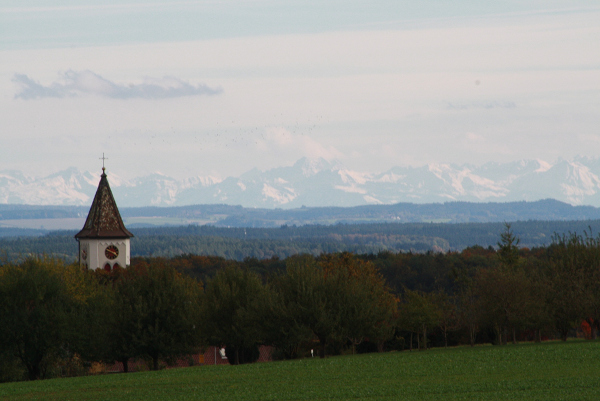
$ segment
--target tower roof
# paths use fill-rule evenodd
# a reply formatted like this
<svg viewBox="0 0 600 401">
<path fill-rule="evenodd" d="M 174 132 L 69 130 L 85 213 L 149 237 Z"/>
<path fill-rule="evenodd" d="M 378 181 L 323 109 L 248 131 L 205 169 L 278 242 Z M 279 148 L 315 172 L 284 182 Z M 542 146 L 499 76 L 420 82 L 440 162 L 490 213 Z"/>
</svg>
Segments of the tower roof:
<svg viewBox="0 0 600 401">
<path fill-rule="evenodd" d="M 74 236 L 79 239 L 86 238 L 130 238 L 134 235 L 126 229 L 119 212 L 108 182 L 104 167 L 103 172 L 92 204 L 85 223 L 83 229 Z"/>
</svg>

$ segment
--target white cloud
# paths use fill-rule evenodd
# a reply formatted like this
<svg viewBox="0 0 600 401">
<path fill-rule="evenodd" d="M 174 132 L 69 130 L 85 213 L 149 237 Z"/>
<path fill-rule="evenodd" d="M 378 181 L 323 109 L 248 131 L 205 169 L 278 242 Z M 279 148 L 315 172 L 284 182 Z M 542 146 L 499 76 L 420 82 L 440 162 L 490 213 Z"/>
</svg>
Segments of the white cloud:
<svg viewBox="0 0 600 401">
<path fill-rule="evenodd" d="M 178 78 L 166 76 L 161 79 L 151 78 L 145 78 L 143 83 L 137 84 L 122 84 L 113 82 L 89 70 L 79 72 L 69 70 L 61 75 L 61 80 L 45 86 L 35 81 L 25 74 L 15 74 L 12 81 L 20 86 L 20 91 L 15 94 L 15 98 L 27 100 L 39 98 L 58 98 L 75 97 L 83 95 L 93 95 L 117 99 L 141 98 L 146 99 L 159 99 L 203 95 L 214 95 L 222 92 L 222 88 L 212 88 L 203 84 L 195 86 Z"/>
<path fill-rule="evenodd" d="M 468 141 L 477 142 L 481 142 L 485 139 L 482 136 L 471 132 L 469 132 L 465 134 L 465 136 Z"/>
<path fill-rule="evenodd" d="M 343 157 L 342 153 L 332 146 L 326 147 L 314 139 L 309 136 L 300 134 L 293 134 L 287 129 L 280 127 L 274 127 L 266 130 L 262 148 L 272 148 L 272 151 L 290 153 L 295 153 L 297 158 L 301 157 L 318 158 L 322 158 L 330 161 Z"/>
</svg>

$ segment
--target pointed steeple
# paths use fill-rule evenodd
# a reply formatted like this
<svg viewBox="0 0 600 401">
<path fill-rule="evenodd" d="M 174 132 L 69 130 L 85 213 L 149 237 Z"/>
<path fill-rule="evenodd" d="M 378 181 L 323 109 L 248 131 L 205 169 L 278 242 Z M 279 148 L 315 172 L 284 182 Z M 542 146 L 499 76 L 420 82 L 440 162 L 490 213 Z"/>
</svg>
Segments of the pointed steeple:
<svg viewBox="0 0 600 401">
<path fill-rule="evenodd" d="M 74 236 L 78 239 L 97 239 L 112 238 L 117 239 L 130 238 L 134 235 L 126 229 L 119 212 L 108 182 L 104 167 L 102 167 L 103 172 L 92 204 L 85 223 L 83 229 Z"/>
</svg>

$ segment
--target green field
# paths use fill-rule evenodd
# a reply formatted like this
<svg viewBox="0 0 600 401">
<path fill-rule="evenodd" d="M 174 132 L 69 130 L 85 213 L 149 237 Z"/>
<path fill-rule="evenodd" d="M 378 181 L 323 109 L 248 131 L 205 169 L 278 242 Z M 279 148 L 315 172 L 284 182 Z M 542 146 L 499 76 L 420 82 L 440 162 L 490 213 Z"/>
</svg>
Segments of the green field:
<svg viewBox="0 0 600 401">
<path fill-rule="evenodd" d="M 440 349 L 418 352 L 399 352 L 332 357 L 324 360 L 312 359 L 233 366 L 206 366 L 127 374 L 113 374 L 67 379 L 57 379 L 34 382 L 9 383 L 0 385 L 0 399 L 5 400 L 279 400 L 563 400 L 600 400 L 600 342 L 571 341 L 566 343 L 523 344 L 498 347 L 487 346 Z"/>
</svg>

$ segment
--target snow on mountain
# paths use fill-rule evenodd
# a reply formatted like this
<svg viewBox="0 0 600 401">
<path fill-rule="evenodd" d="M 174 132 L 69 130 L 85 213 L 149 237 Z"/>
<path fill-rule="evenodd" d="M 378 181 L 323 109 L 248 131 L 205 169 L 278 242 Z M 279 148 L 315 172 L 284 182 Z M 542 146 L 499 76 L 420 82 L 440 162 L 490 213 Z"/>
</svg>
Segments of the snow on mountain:
<svg viewBox="0 0 600 401">
<path fill-rule="evenodd" d="M 263 183 L 263 188 L 262 193 L 265 201 L 270 200 L 280 205 L 284 205 L 294 200 L 297 196 L 293 188 L 285 187 L 281 189 L 278 189 L 266 183 Z"/>
<path fill-rule="evenodd" d="M 292 165 L 263 171 L 252 169 L 238 177 L 229 177 L 223 180 L 212 177 L 193 177 L 178 181 L 159 172 L 127 181 L 111 173 L 109 181 L 117 202 L 123 207 L 148 206 L 174 206 L 194 204 L 232 204 L 247 207 L 282 208 L 297 208 L 303 206 L 352 206 L 368 204 L 389 204 L 401 202 L 424 203 L 455 201 L 485 202 L 532 201 L 550 198 L 576 205 L 600 206 L 600 159 L 578 158 L 571 160 L 559 160 L 552 164 L 539 160 L 525 160 L 508 163 L 489 163 L 479 166 L 437 163 L 419 167 L 394 167 L 387 171 L 376 174 L 364 173 L 350 170 L 339 163 L 320 159 L 301 159 Z M 89 205 L 99 182 L 99 175 L 71 168 L 41 178 L 29 177 L 18 171 L 0 171 L 0 203 L 10 204 L 65 205 Z"/>
<path fill-rule="evenodd" d="M 28 178 L 19 173 L 11 176 L 11 172 L 4 172 L 0 173 L 0 194 L 0 202 L 4 203 L 21 204 L 54 205 L 74 205 L 89 204 L 97 186 L 97 182 L 92 185 L 92 177 L 90 173 L 83 173 L 74 168 L 69 169 L 49 175 L 40 179 Z"/>
<path fill-rule="evenodd" d="M 301 167 L 302 173 L 305 177 L 309 177 L 313 176 L 326 169 L 330 169 L 332 167 L 331 163 L 321 158 L 312 159 L 304 158 L 298 161 L 293 167 Z"/>
<path fill-rule="evenodd" d="M 14 196 L 16 196 L 15 190 L 20 187 L 28 184 L 32 179 L 23 175 L 20 171 L 4 171 L 0 172 L 0 203 L 8 204 L 9 203 L 24 203 Z"/>
<path fill-rule="evenodd" d="M 590 168 L 576 161 L 574 162 L 567 162 L 566 169 L 566 179 L 561 184 L 562 191 L 566 198 L 568 203 L 577 204 L 582 204 L 586 198 L 596 194 L 600 188 L 600 180 L 597 175 L 590 171 Z"/>
</svg>

